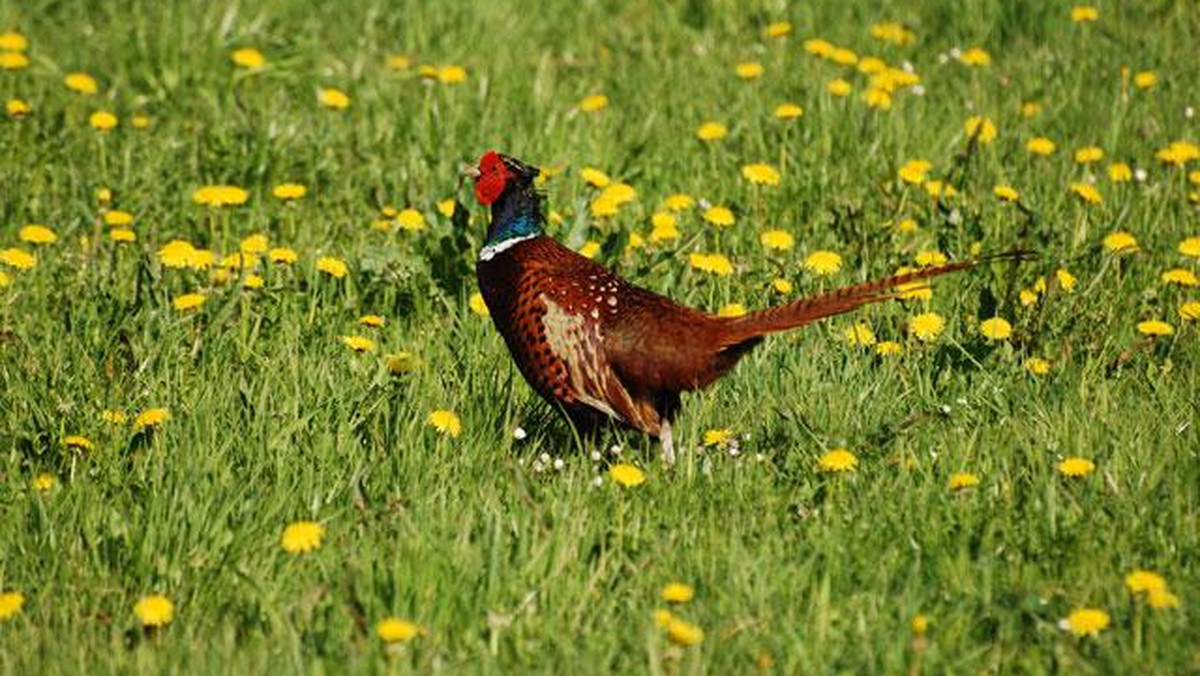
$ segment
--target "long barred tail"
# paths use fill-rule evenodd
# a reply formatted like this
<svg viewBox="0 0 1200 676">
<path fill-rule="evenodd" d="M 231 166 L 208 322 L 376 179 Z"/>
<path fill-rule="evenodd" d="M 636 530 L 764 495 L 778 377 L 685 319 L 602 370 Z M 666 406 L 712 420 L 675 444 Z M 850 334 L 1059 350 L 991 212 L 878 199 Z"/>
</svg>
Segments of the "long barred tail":
<svg viewBox="0 0 1200 676">
<path fill-rule="evenodd" d="M 841 288 L 821 295 L 751 313 L 727 321 L 727 344 L 732 345 L 767 334 L 795 328 L 828 317 L 848 312 L 864 305 L 899 297 L 915 289 L 902 287 L 926 279 L 971 268 L 984 263 L 1002 260 L 1022 261 L 1034 257 L 1032 253 L 1020 249 L 980 258 L 921 269 L 913 272 Z"/>
</svg>

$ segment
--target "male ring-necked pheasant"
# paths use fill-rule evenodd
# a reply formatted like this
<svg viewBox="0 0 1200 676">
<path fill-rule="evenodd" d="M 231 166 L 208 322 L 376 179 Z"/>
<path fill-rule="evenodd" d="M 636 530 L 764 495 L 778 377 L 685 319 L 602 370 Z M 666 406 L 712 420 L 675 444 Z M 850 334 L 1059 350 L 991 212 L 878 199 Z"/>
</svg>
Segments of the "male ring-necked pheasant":
<svg viewBox="0 0 1200 676">
<path fill-rule="evenodd" d="M 767 334 L 787 330 L 867 304 L 897 297 L 897 286 L 968 268 L 981 261 L 963 261 L 856 285 L 730 319 L 677 304 L 670 299 L 637 286 L 543 234 L 544 218 L 534 181 L 540 170 L 510 157 L 489 151 L 465 174 L 474 178 L 476 199 L 491 210 L 491 221 L 476 266 L 479 288 L 495 324 L 524 378 L 550 404 L 561 408 L 576 426 L 587 430 L 609 419 L 660 438 L 666 463 L 674 462 L 670 422 L 680 407 L 680 393 L 704 388 L 725 374 Z"/>
</svg>

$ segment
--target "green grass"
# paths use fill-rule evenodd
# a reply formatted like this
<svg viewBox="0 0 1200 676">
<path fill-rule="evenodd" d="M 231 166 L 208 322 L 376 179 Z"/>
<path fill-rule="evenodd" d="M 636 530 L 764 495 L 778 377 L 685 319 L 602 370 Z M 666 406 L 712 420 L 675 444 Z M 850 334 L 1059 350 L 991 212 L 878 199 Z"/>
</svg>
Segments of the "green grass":
<svg viewBox="0 0 1200 676">
<path fill-rule="evenodd" d="M 1199 665 L 1200 531 L 1197 326 L 1177 310 L 1200 292 L 1159 281 L 1166 268 L 1198 268 L 1175 247 L 1200 229 L 1185 171 L 1156 162 L 1154 152 L 1175 140 L 1199 141 L 1194 106 L 1200 17 L 1187 2 L 1103 3 L 1098 24 L 1071 24 L 1069 4 L 1037 0 L 891 3 L 585 2 L 67 2 L 0 0 L 0 26 L 29 36 L 29 68 L 0 74 L 0 98 L 23 98 L 34 110 L 25 120 L 0 119 L 0 248 L 19 247 L 18 228 L 42 222 L 61 237 L 0 290 L 0 590 L 24 593 L 25 608 L 0 624 L 2 673 L 754 673 L 769 656 L 769 673 L 1185 673 Z M 923 304 L 890 303 L 767 341 L 712 390 L 687 397 L 676 427 L 682 460 L 666 469 L 652 441 L 616 430 L 584 443 L 521 381 L 491 323 L 467 309 L 485 220 L 456 171 L 491 147 L 559 172 L 546 187 L 564 241 L 604 243 L 600 258 L 637 282 L 711 311 L 735 301 L 754 309 L 784 300 L 768 283 L 781 274 L 802 294 L 889 273 L 921 251 L 1035 249 L 1041 258 L 1020 266 L 994 265 L 937 282 L 929 308 L 947 318 L 947 331 L 932 345 L 915 344 L 904 329 Z M 227 254 L 252 232 L 300 253 L 296 266 L 262 266 L 266 287 L 254 292 L 160 264 L 154 252 L 175 237 Z M 925 93 L 900 92 L 888 113 L 862 105 L 866 76 L 804 53 L 802 41 L 816 36 L 918 71 Z M 679 242 L 623 254 L 629 232 L 645 234 L 662 198 L 677 190 L 733 207 L 739 223 L 720 233 L 686 213 Z M 662 585 L 678 579 L 695 587 L 695 600 L 675 611 L 706 632 L 699 646 L 673 647 L 652 620 Z M 637 188 L 638 198 L 612 219 L 590 220 L 581 167 L 594 165 Z M 945 209 L 895 177 L 900 164 L 920 156 L 960 191 Z M 1155 611 L 1126 591 L 1123 577 L 1137 567 L 1163 574 L 1182 607 Z M 442 86 L 384 66 L 390 53 L 469 69 L 465 84 Z M 104 187 L 136 218 L 134 244 L 110 243 L 94 194 Z M 248 204 L 212 214 L 190 200 L 193 189 L 216 182 L 249 189 Z M 279 547 L 285 525 L 304 518 L 326 525 L 321 549 L 297 557 Z M 143 594 L 166 593 L 177 609 L 169 627 L 143 632 L 131 609 Z M 906 351 L 888 359 L 847 344 L 842 332 L 860 318 Z M 1098 637 L 1078 639 L 1056 625 L 1077 607 L 1103 608 L 1113 621 Z M 372 231 L 383 205 L 418 208 L 429 221 L 423 233 Z M 152 433 L 103 422 L 102 410 L 140 411 L 158 405 L 173 417 Z M 1056 288 L 1026 309 L 1016 294 L 1062 266 L 1079 278 L 1073 294 Z M 415 620 L 426 634 L 389 650 L 373 633 L 387 615 Z M 649 475 L 645 486 L 624 490 L 607 479 L 612 445 Z M 725 252 L 739 272 L 721 279 L 688 268 L 691 251 Z M 909 25 L 918 41 L 901 49 L 870 38 L 868 27 L 886 19 Z M 817 457 L 837 446 L 855 451 L 858 471 L 837 477 L 818 472 Z M 783 184 L 754 191 L 738 169 L 761 160 L 782 168 Z M 818 248 L 842 254 L 838 275 L 815 280 L 799 263 Z M 270 65 L 255 75 L 233 68 L 228 53 L 244 45 L 262 49 Z M 1013 322 L 1014 338 L 994 346 L 979 336 L 979 320 L 996 314 Z M 1000 128 L 993 144 L 969 145 L 962 123 L 978 113 Z M 777 226 L 796 235 L 795 250 L 766 255 L 757 234 Z M 1117 228 L 1135 234 L 1142 251 L 1117 258 L 1099 243 Z M 430 411 L 445 408 L 462 417 L 461 437 L 441 436 L 426 423 Z M 990 51 L 992 66 L 972 69 L 938 56 L 975 45 Z M 96 76 L 101 92 L 89 98 L 67 90 L 62 77 L 77 69 Z M 1104 168 L 1115 159 L 1146 171 L 1146 181 L 1113 185 Z M 1072 455 L 1094 460 L 1097 471 L 1076 480 L 1058 475 L 1057 462 Z M 705 430 L 734 429 L 741 452 L 699 447 Z M 341 87 L 353 100 L 344 113 L 318 107 L 320 86 Z M 472 213 L 469 225 L 439 216 L 434 204 L 455 194 Z M 1146 92 L 1122 84 L 1121 67 L 1158 72 L 1159 84 Z M 1068 187 L 1093 176 L 1105 202 L 1082 207 Z M 319 255 L 344 257 L 351 274 L 337 281 L 314 270 Z M 284 206 L 269 194 L 282 181 L 307 185 L 309 197 Z M 694 132 L 707 119 L 730 126 L 728 139 L 704 146 Z M 402 350 L 421 360 L 415 372 L 390 374 L 384 356 Z M 1135 327 L 1150 317 L 1171 322 L 1174 334 L 1150 342 Z M 339 339 L 358 332 L 379 341 L 376 353 L 352 354 Z M 199 311 L 177 312 L 170 300 L 198 288 L 209 295 Z M 122 122 L 106 135 L 88 128 L 89 114 L 112 109 Z M 1017 187 L 1030 216 L 992 197 L 996 183 Z M 1091 168 L 1072 163 L 1073 149 L 1095 144 L 1107 155 Z M 770 112 L 789 99 L 807 109 L 802 119 L 782 124 Z M 1041 134 L 1058 144 L 1051 158 L 1033 158 L 1024 143 Z M 738 62 L 761 61 L 765 77 L 746 84 L 732 70 Z M 600 114 L 579 114 L 577 101 L 598 92 L 611 100 Z M 77 433 L 95 444 L 85 455 L 65 452 L 59 440 Z M 856 87 L 850 99 L 832 98 L 824 83 L 841 76 Z M 793 21 L 792 37 L 764 39 L 767 22 Z M 951 492 L 954 472 L 976 473 L 980 486 Z M 1053 364 L 1040 379 L 1021 366 L 1032 355 Z M 885 226 L 912 217 L 922 230 L 905 236 Z M 388 318 L 382 330 L 357 326 L 368 311 Z M 30 483 L 47 472 L 59 485 L 40 493 Z M 916 641 L 909 623 L 922 613 L 929 633 Z M 1044 107 L 1033 119 L 1018 112 L 1031 99 Z M 150 130 L 131 128 L 135 113 L 152 117 Z"/>
</svg>

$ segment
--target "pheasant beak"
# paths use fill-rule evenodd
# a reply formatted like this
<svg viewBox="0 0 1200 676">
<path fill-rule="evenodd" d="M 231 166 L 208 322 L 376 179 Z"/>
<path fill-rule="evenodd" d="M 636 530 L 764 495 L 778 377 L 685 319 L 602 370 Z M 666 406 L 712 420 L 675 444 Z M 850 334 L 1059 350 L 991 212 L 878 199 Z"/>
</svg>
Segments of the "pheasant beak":
<svg viewBox="0 0 1200 676">
<path fill-rule="evenodd" d="M 480 170 L 476 167 L 471 165 L 467 165 L 460 170 L 457 185 L 457 187 L 461 187 L 462 182 L 466 179 L 477 180 L 481 175 Z"/>
</svg>

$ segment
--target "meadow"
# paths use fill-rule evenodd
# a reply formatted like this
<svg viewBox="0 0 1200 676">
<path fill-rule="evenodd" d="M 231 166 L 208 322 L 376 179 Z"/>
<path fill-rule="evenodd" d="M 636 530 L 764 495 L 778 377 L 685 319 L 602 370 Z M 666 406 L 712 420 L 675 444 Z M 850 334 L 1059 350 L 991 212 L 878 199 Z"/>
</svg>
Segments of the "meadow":
<svg viewBox="0 0 1200 676">
<path fill-rule="evenodd" d="M 1190 673 L 1199 668 L 1200 414 L 1200 121 L 1200 12 L 1185 0 L 1075 4 L 1041 0 L 783 2 L 779 0 L 382 2 L 0 0 L 0 510 L 0 672 L 7 674 L 154 673 L 737 674 Z M 473 266 L 489 218 L 457 175 L 491 148 L 541 167 L 551 234 L 642 285 L 709 311 L 735 314 L 906 269 L 1022 247 L 1037 259 L 984 265 L 888 302 L 768 340 L 711 390 L 687 396 L 674 429 L 681 460 L 665 467 L 655 441 L 617 429 L 583 440 L 521 380 L 476 291 Z"/>
</svg>

